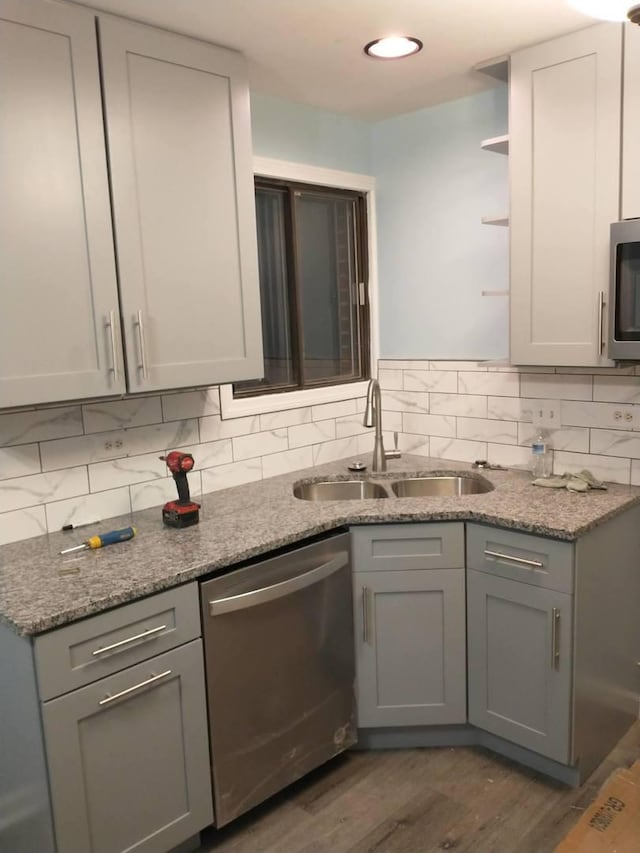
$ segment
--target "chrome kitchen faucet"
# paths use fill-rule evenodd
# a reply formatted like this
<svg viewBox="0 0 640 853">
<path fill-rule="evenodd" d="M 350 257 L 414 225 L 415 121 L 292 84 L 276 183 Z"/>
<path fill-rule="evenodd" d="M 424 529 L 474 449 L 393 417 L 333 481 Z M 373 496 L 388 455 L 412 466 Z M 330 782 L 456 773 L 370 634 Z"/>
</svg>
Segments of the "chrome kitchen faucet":
<svg viewBox="0 0 640 853">
<path fill-rule="evenodd" d="M 386 471 L 386 459 L 391 458 L 401 458 L 401 453 L 398 449 L 398 433 L 394 432 L 395 447 L 393 451 L 384 451 L 382 428 L 382 415 L 381 392 L 378 380 L 372 378 L 369 382 L 367 393 L 366 407 L 363 422 L 364 427 L 375 427 L 375 438 L 371 469 L 373 472 Z"/>
</svg>

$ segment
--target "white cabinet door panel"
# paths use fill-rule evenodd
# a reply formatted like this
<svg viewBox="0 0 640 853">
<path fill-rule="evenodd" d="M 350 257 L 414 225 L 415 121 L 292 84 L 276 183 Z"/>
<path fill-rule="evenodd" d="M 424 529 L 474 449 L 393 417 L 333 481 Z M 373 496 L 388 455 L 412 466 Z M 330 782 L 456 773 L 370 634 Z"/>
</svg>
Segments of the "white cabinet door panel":
<svg viewBox="0 0 640 853">
<path fill-rule="evenodd" d="M 106 16 L 100 19 L 100 37 L 118 260 L 130 391 L 170 388 L 255 377 L 263 373 L 248 99 L 244 61 L 238 53 Z"/>
<path fill-rule="evenodd" d="M 511 361 L 516 364 L 599 365 L 608 363 L 602 356 L 603 320 L 600 298 L 608 289 L 609 261 L 609 224 L 618 218 L 619 192 L 621 80 L 621 26 L 605 23 L 516 53 L 511 59 L 510 96 L 511 272 Z"/>
<path fill-rule="evenodd" d="M 640 218 L 640 158 L 638 154 L 640 150 L 640 87 L 636 84 L 640 78 L 640 26 L 629 23 L 624 26 L 623 113 L 621 202 L 621 219 Z"/>
<path fill-rule="evenodd" d="M 2 191 L 0 219 L 0 407 L 112 394 L 124 391 L 118 305 L 95 34 L 93 15 L 83 9 L 56 4 L 2 0 L 0 7 L 0 180 Z"/>
</svg>

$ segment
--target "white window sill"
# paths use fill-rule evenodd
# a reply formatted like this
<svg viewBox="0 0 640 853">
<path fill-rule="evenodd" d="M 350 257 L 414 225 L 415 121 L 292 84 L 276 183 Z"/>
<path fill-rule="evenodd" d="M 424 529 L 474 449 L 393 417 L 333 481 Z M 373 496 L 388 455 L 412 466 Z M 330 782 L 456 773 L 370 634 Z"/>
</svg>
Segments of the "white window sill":
<svg viewBox="0 0 640 853">
<path fill-rule="evenodd" d="M 369 381 L 362 381 L 333 386 L 257 396 L 234 399 L 231 384 L 220 386 L 221 416 L 223 420 L 239 417 L 278 412 L 299 408 L 353 399 L 366 396 Z"/>
</svg>

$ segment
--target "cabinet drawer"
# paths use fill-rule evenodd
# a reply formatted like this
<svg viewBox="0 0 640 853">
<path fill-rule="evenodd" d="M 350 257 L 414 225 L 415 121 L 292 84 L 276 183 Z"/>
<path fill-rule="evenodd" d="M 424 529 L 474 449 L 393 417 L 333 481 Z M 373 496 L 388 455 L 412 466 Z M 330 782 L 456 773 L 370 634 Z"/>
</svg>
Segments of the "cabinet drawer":
<svg viewBox="0 0 640 853">
<path fill-rule="evenodd" d="M 467 567 L 479 571 L 541 587 L 568 593 L 573 593 L 573 577 L 574 547 L 572 543 L 562 542 L 538 536 L 473 524 L 467 524 Z"/>
<path fill-rule="evenodd" d="M 410 524 L 371 525 L 351 528 L 353 565 L 355 572 L 370 571 L 411 570 L 451 568 L 464 568 L 464 525 L 460 523 Z"/>
<path fill-rule="evenodd" d="M 50 632 L 36 638 L 34 645 L 40 695 L 42 700 L 50 699 L 123 669 L 200 636 L 200 623 L 197 584 L 189 584 L 132 603 Z"/>
</svg>

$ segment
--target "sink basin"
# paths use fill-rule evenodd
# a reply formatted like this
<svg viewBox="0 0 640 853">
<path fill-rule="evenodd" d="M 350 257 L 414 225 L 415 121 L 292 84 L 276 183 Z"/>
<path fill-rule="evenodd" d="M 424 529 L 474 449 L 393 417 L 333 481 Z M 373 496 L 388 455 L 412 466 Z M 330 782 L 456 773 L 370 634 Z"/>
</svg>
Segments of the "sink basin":
<svg viewBox="0 0 640 853">
<path fill-rule="evenodd" d="M 441 497 L 466 495 L 486 493 L 493 490 L 494 486 L 488 481 L 483 478 L 478 478 L 458 476 L 447 476 L 437 475 L 411 478 L 395 481 L 390 485 L 395 496 L 403 498 L 433 496 Z"/>
<path fill-rule="evenodd" d="M 384 488 L 379 484 L 367 481 L 353 480 L 351 481 L 325 481 L 310 483 L 300 483 L 294 486 L 293 492 L 296 498 L 312 501 L 335 500 L 354 500 L 388 498 L 388 494 Z"/>
</svg>

